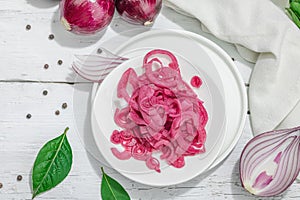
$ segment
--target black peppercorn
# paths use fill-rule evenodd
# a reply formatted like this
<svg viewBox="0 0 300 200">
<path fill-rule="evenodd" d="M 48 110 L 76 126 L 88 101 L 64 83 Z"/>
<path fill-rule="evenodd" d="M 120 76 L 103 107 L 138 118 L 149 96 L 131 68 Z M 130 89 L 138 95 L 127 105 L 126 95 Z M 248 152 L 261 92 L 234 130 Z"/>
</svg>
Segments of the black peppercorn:
<svg viewBox="0 0 300 200">
<path fill-rule="evenodd" d="M 51 40 L 55 39 L 54 38 L 54 35 L 52 34 L 51 34 L 47 37 Z"/>
<path fill-rule="evenodd" d="M 62 106 L 63 109 L 66 109 L 67 107 L 67 103 L 63 103 Z"/>
<path fill-rule="evenodd" d="M 29 25 L 26 25 L 26 30 L 30 30 L 31 29 L 31 25 L 27 24 Z"/>
<path fill-rule="evenodd" d="M 58 62 L 58 65 L 62 65 L 63 61 L 62 60 L 58 60 L 57 64 Z"/>
<path fill-rule="evenodd" d="M 45 91 L 44 89 L 43 94 L 45 97 L 48 93 L 48 91 L 46 90 Z"/>
<path fill-rule="evenodd" d="M 100 47 L 97 51 L 98 54 L 101 54 L 103 52 L 101 48 Z"/>
<path fill-rule="evenodd" d="M 59 115 L 60 113 L 59 109 L 58 111 L 57 109 L 55 112 L 55 115 Z"/>
<path fill-rule="evenodd" d="M 33 116 L 31 114 L 27 114 L 26 117 L 28 119 L 29 119 Z"/>
<path fill-rule="evenodd" d="M 49 67 L 48 63 L 47 65 L 46 63 L 44 66 L 44 69 L 48 69 Z"/>
<path fill-rule="evenodd" d="M 17 178 L 18 181 L 21 181 L 23 177 L 20 175 L 18 175 Z"/>
<path fill-rule="evenodd" d="M 0 183 L 0 189 L 4 186 L 2 185 L 4 184 Z"/>
</svg>

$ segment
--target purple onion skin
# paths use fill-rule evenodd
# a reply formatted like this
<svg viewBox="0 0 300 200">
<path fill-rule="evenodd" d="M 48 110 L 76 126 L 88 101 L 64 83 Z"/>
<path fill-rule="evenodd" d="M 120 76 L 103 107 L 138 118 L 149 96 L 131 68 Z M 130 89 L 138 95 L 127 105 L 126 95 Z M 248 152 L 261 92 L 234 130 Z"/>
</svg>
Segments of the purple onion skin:
<svg viewBox="0 0 300 200">
<path fill-rule="evenodd" d="M 60 3 L 61 21 L 62 23 L 68 31 L 78 34 L 93 34 L 97 32 L 102 30 L 108 26 L 112 19 L 114 14 L 115 7 L 114 0 L 62 0 Z"/>
<path fill-rule="evenodd" d="M 116 8 L 118 12 L 124 20 L 130 23 L 143 25 L 147 26 L 152 24 L 159 13 L 161 9 L 162 5 L 162 0 L 117 0 L 115 1 L 116 5 Z"/>
</svg>

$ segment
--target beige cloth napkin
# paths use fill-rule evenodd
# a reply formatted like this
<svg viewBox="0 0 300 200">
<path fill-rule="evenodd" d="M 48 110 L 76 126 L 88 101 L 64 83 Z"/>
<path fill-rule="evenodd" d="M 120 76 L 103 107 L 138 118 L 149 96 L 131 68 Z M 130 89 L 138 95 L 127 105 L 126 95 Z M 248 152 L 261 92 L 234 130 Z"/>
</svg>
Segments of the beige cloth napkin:
<svg viewBox="0 0 300 200">
<path fill-rule="evenodd" d="M 242 56 L 251 61 L 256 63 L 251 76 L 249 91 L 249 103 L 253 133 L 256 135 L 263 132 L 279 128 L 286 128 L 300 125 L 300 31 L 281 9 L 269 0 L 253 0 L 249 1 L 243 0 L 164 0 L 166 5 L 180 12 L 196 18 L 214 35 L 223 40 L 237 45 L 238 49 Z M 278 2 L 284 6 L 282 2 L 275 0 Z"/>
</svg>

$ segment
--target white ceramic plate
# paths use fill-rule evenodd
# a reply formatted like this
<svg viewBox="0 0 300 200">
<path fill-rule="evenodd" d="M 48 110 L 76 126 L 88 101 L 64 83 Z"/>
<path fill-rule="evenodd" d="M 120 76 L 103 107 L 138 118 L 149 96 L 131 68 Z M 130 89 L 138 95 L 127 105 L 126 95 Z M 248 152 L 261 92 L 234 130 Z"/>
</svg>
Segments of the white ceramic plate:
<svg viewBox="0 0 300 200">
<path fill-rule="evenodd" d="M 182 169 L 178 170 L 170 167 L 161 174 L 150 173 L 146 168 L 144 163 L 128 162 L 121 161 L 113 157 L 110 151 L 110 143 L 108 139 L 113 130 L 117 128 L 114 124 L 106 125 L 110 123 L 107 119 L 113 119 L 113 111 L 112 106 L 108 106 L 105 102 L 112 102 L 112 94 L 109 95 L 116 86 L 117 81 L 124 70 L 123 65 L 120 66 L 107 77 L 100 87 L 95 98 L 94 106 L 92 110 L 92 127 L 96 143 L 103 155 L 112 166 L 124 175 L 135 181 L 150 185 L 162 186 L 180 183 L 188 180 L 198 175 L 208 169 L 219 153 L 223 143 L 225 135 L 225 108 L 223 98 L 223 90 L 220 77 L 217 72 L 213 63 L 205 52 L 200 50 L 194 41 L 187 37 L 185 38 L 175 32 L 169 31 L 157 38 L 149 44 L 141 46 L 136 46 L 141 48 L 131 48 L 125 52 L 123 47 L 127 47 L 134 43 L 129 42 L 121 46 L 117 53 L 134 60 L 134 56 L 143 55 L 151 49 L 156 48 L 164 48 L 170 50 L 174 53 L 178 52 L 190 52 L 188 57 L 193 57 L 193 61 L 198 60 L 193 65 L 198 69 L 206 80 L 204 81 L 209 84 L 209 89 L 213 98 L 203 100 L 207 105 L 210 116 L 210 120 L 208 124 L 207 138 L 207 153 L 197 157 L 187 159 L 187 165 Z M 187 71 L 190 68 L 183 68 L 182 71 L 190 77 L 196 73 Z M 100 110 L 105 114 L 105 118 L 101 117 Z M 143 32 L 138 40 L 143 40 Z M 110 78 L 116 74 L 116 77 Z M 212 126 L 209 125 L 213 122 Z M 147 36 L 147 38 L 152 38 Z M 186 60 L 191 60 L 184 58 Z"/>
<path fill-rule="evenodd" d="M 204 84 L 198 89 L 193 88 L 200 99 L 204 101 L 204 105 L 208 113 L 209 119 L 206 129 L 207 133 L 206 148 L 206 153 L 190 157 L 185 157 L 186 164 L 182 169 L 177 169 L 166 164 L 161 160 L 161 174 L 147 168 L 144 162 L 132 159 L 125 161 L 117 159 L 111 152 L 111 147 L 121 147 L 111 143 L 109 139 L 113 130 L 120 129 L 114 122 L 113 117 L 116 108 L 126 106 L 126 102 L 116 97 L 117 85 L 122 74 L 130 67 L 134 68 L 140 75 L 143 71 L 141 67 L 143 60 L 143 56 L 151 49 L 143 48 L 128 52 L 125 56 L 131 58 L 119 66 L 107 76 L 98 89 L 94 102 L 92 112 L 92 126 L 95 140 L 98 147 L 104 157 L 112 167 L 124 175 L 133 180 L 145 184 L 159 186 L 163 186 L 181 183 L 194 177 L 205 171 L 212 163 L 216 158 L 221 149 L 225 134 L 225 107 L 223 98 L 212 77 L 208 77 L 205 71 L 198 67 L 193 67 L 193 64 L 181 56 L 175 53 L 178 60 L 183 79 L 188 83 L 191 78 L 195 75 L 201 76 Z M 203 63 L 207 66 L 208 63 Z"/>
<path fill-rule="evenodd" d="M 246 112 L 247 104 L 246 93 L 243 81 L 236 67 L 230 57 L 218 46 L 209 40 L 197 34 L 185 31 L 179 30 L 174 31 L 156 30 L 143 33 L 145 30 L 133 30 L 123 34 L 120 34 L 101 44 L 101 47 L 104 47 L 116 53 L 122 53 L 130 51 L 133 49 L 149 47 L 147 43 L 154 41 L 153 45 L 157 45 L 155 41 L 157 37 L 160 37 L 160 32 L 167 35 L 169 34 L 176 38 L 176 39 L 181 38 L 187 39 L 188 38 L 193 47 L 188 51 L 181 51 L 181 49 L 177 52 L 189 59 L 190 51 L 197 52 L 199 48 L 201 52 L 203 51 L 207 54 L 209 59 L 214 63 L 215 68 L 210 70 L 209 74 L 221 74 L 221 82 L 215 82 L 217 86 L 223 93 L 225 99 L 226 115 L 227 120 L 226 127 L 226 137 L 221 151 L 214 162 L 209 168 L 210 169 L 217 165 L 227 157 L 235 146 L 242 133 L 246 117 Z M 94 141 L 90 125 L 90 112 L 91 106 L 90 102 L 93 100 L 99 84 L 94 84 L 93 88 L 91 88 L 85 84 L 79 84 L 80 88 L 74 88 L 74 101 L 73 103 L 75 124 L 80 138 L 87 151 L 103 165 L 107 165 L 105 162 Z M 118 45 L 125 43 L 135 43 L 138 37 L 139 41 L 135 48 L 134 46 L 123 44 L 120 49 Z M 85 112 L 78 112 L 77 106 L 85 106 L 86 108 Z M 143 41 L 147 38 L 149 41 L 144 44 Z M 139 176 L 137 173 L 135 176 Z"/>
<path fill-rule="evenodd" d="M 115 50 L 115 53 L 120 54 L 135 49 L 145 47 L 164 47 L 168 49 L 179 53 L 182 55 L 195 65 L 200 64 L 204 61 L 208 62 L 208 60 L 212 61 L 215 68 L 210 68 L 206 69 L 209 76 L 214 77 L 220 75 L 220 81 L 216 78 L 215 82 L 218 88 L 224 92 L 226 116 L 226 137 L 221 151 L 214 162 L 209 168 L 210 169 L 216 166 L 228 156 L 237 143 L 242 133 L 245 123 L 247 112 L 247 100 L 246 89 L 242 78 L 236 66 L 229 55 L 221 48 L 213 42 L 197 34 L 191 32 L 180 30 L 153 30 L 138 35 L 128 40 L 124 40 L 124 44 Z M 98 85 L 94 85 L 94 91 L 97 86 Z M 203 56 L 199 59 L 204 53 L 207 56 Z"/>
</svg>

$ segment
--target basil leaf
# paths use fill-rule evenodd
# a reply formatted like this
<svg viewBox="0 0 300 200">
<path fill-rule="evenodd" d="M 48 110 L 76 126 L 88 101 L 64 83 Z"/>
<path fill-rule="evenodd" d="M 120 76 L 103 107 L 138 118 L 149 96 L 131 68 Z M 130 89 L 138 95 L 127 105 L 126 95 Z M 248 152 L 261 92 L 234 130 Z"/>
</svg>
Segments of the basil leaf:
<svg viewBox="0 0 300 200">
<path fill-rule="evenodd" d="M 298 2 L 292 2 L 290 5 L 290 7 L 294 13 L 295 13 L 299 20 L 300 16 L 300 3 Z"/>
<path fill-rule="evenodd" d="M 286 8 L 286 9 L 290 15 L 295 24 L 299 27 L 297 28 L 300 28 L 300 21 L 296 15 L 290 8 Z"/>
<path fill-rule="evenodd" d="M 104 172 L 103 167 L 101 167 L 102 174 L 101 193 L 102 200 L 130 200 L 130 196 L 128 194 L 125 190 L 117 181 L 110 177 Z"/>
<path fill-rule="evenodd" d="M 68 141 L 66 134 L 69 129 L 68 126 L 62 135 L 48 142 L 42 147 L 37 156 L 35 161 L 32 174 L 33 194 L 32 199 L 36 197 L 40 193 L 50 190 L 63 181 L 70 171 L 72 164 L 72 150 Z"/>
</svg>

